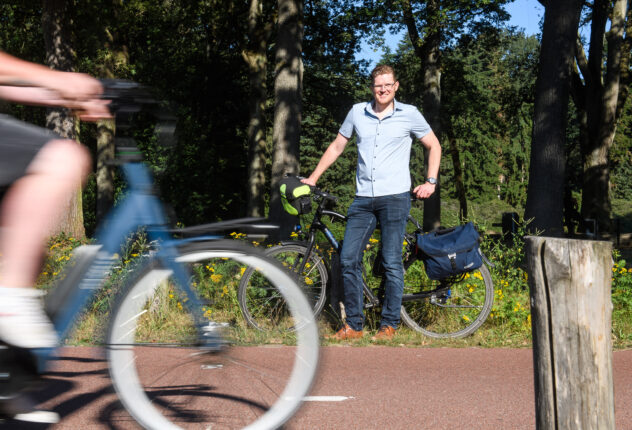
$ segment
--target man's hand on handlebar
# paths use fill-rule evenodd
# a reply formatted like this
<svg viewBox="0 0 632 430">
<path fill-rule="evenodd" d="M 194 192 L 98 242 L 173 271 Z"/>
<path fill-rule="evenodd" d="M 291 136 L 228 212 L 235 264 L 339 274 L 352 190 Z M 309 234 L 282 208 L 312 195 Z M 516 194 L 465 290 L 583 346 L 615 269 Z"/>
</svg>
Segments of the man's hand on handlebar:
<svg viewBox="0 0 632 430">
<path fill-rule="evenodd" d="M 314 187 L 316 186 L 316 181 L 315 181 L 309 177 L 307 178 L 302 178 L 301 181 L 303 183 L 311 186 Z"/>
</svg>

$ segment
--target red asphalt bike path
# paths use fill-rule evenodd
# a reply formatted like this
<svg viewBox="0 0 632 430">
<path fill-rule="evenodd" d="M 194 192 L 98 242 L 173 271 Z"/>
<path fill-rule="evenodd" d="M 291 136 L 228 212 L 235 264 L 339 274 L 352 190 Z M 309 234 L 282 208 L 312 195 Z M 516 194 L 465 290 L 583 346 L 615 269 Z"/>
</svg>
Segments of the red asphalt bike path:
<svg viewBox="0 0 632 430">
<path fill-rule="evenodd" d="M 298 413 L 284 428 L 295 429 L 535 429 L 532 349 L 426 348 L 387 347 L 382 346 L 360 347 L 341 345 L 322 348 L 319 374 L 308 399 Z M 132 429 L 138 427 L 123 410 L 112 390 L 101 348 L 69 347 L 60 350 L 60 358 L 48 376 L 49 387 L 38 394 L 41 406 L 58 412 L 63 420 L 52 429 Z M 632 351 L 614 351 L 613 362 L 616 425 L 618 429 L 632 429 Z M 43 427 L 19 427 L 16 422 L 4 422 L 6 428 L 47 428 Z M 279 355 L 292 353 L 292 347 L 277 347 Z M 257 348 L 248 348 L 256 355 Z"/>
</svg>

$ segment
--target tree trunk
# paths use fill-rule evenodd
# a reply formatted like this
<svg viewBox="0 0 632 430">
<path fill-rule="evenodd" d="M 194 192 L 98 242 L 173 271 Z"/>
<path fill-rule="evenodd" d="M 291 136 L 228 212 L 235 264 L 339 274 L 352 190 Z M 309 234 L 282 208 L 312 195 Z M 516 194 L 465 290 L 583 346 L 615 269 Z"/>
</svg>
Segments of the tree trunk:
<svg viewBox="0 0 632 430">
<path fill-rule="evenodd" d="M 62 0 L 43 0 L 42 5 L 42 24 L 46 54 L 46 64 L 53 69 L 65 71 L 73 71 L 74 53 L 71 44 L 71 39 L 69 27 L 69 3 Z M 55 233 L 63 232 L 77 238 L 85 238 L 85 231 L 83 223 L 83 218 L 81 192 L 81 184 L 77 184 L 77 192 L 65 203 L 67 208 Z M 68 110 L 64 108 L 48 109 L 46 119 L 47 127 L 64 138 L 77 140 L 77 134 L 78 124 Z"/>
<path fill-rule="evenodd" d="M 111 119 L 97 121 L 96 183 L 96 224 L 100 223 L 113 206 L 115 189 L 114 181 L 115 175 L 115 168 L 110 162 L 114 160 L 116 150 L 115 139 L 115 121 Z M 124 70 L 129 62 L 128 47 L 120 43 L 116 26 L 107 26 L 104 32 L 106 36 L 104 47 L 108 52 L 103 62 L 97 69 L 100 75 L 111 79 L 116 78 L 119 71 Z M 116 0 L 112 3 L 115 23 L 122 12 L 122 5 L 120 0 Z"/>
<path fill-rule="evenodd" d="M 452 160 L 454 171 L 454 176 L 455 186 L 459 203 L 459 219 L 462 223 L 468 218 L 468 211 L 466 194 L 461 163 L 460 158 L 460 154 L 456 143 L 456 139 L 449 137 L 449 148 Z"/>
<path fill-rule="evenodd" d="M 575 38 L 577 34 L 580 14 L 583 3 L 581 0 L 559 0 L 546 2 L 540 61 L 540 69 L 536 83 L 532 145 L 529 182 L 525 212 L 525 220 L 530 220 L 529 228 L 533 231 L 546 231 L 549 236 L 563 235 L 563 211 L 565 172 L 565 137 L 570 78 L 575 50 Z"/>
<path fill-rule="evenodd" d="M 262 12 L 262 3 L 258 0 L 251 0 L 248 25 L 249 29 L 249 45 L 242 55 L 249 68 L 250 92 L 249 102 L 250 106 L 250 119 L 248 127 L 249 157 L 248 184 L 248 205 L 247 212 L 248 216 L 259 217 L 264 216 L 265 210 L 265 170 L 267 153 L 266 148 L 265 104 L 266 100 L 267 50 L 270 30 L 263 21 Z"/>
<path fill-rule="evenodd" d="M 419 34 L 413 14 L 411 5 L 409 0 L 403 0 L 402 5 L 404 20 L 417 57 L 421 63 L 423 78 L 423 114 L 439 140 L 441 140 L 441 126 L 440 119 L 441 99 L 440 76 L 440 58 L 441 28 L 440 24 L 428 19 L 428 23 L 424 31 L 426 37 L 422 40 Z M 424 207 L 423 228 L 427 231 L 436 228 L 440 225 L 440 195 L 441 187 L 439 181 L 434 194 L 424 201 Z M 440 6 L 438 0 L 428 0 L 426 4 L 426 16 L 431 17 L 438 17 Z M 426 172 L 428 167 L 428 151 L 425 150 L 425 166 Z"/>
<path fill-rule="evenodd" d="M 115 159 L 115 145 L 114 141 L 115 131 L 115 120 L 102 120 L 97 123 L 97 149 L 96 184 L 97 188 L 96 201 L 96 217 L 97 225 L 101 221 L 110 210 L 114 201 L 114 168 L 109 162 Z"/>
<path fill-rule="evenodd" d="M 276 53 L 275 106 L 273 136 L 274 151 L 272 167 L 270 207 L 270 218 L 282 225 L 279 234 L 281 238 L 289 236 L 296 218 L 283 211 L 280 200 L 279 183 L 285 173 L 297 175 L 299 171 L 299 146 L 302 104 L 302 69 L 303 5 L 302 0 L 278 0 L 278 31 Z"/>
<path fill-rule="evenodd" d="M 622 64 L 627 65 L 630 52 L 623 52 L 623 42 L 627 10 L 627 0 L 615 0 L 611 17 L 607 17 L 611 1 L 599 0 L 594 2 L 588 63 L 582 72 L 587 74 L 585 78 L 585 99 L 586 129 L 581 131 L 584 168 L 582 194 L 582 218 L 596 220 L 600 231 L 609 231 L 611 209 L 609 171 L 609 154 L 614 138 L 618 116 Z M 607 59 L 605 76 L 602 81 L 603 67 L 604 33 L 607 41 Z M 606 33 L 606 26 L 609 20 L 611 24 L 610 30 Z"/>
</svg>

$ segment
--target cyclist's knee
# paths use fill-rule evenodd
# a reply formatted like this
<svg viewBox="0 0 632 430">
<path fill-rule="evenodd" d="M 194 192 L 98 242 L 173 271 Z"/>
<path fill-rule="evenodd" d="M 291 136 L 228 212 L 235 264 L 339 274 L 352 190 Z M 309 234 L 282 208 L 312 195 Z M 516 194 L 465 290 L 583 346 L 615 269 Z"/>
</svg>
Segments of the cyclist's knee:
<svg viewBox="0 0 632 430">
<path fill-rule="evenodd" d="M 57 139 L 49 142 L 42 148 L 31 164 L 28 169 L 28 173 L 47 175 L 59 180 L 71 181 L 79 183 L 86 177 L 90 170 L 90 155 L 86 148 L 73 140 L 65 139 Z"/>
</svg>

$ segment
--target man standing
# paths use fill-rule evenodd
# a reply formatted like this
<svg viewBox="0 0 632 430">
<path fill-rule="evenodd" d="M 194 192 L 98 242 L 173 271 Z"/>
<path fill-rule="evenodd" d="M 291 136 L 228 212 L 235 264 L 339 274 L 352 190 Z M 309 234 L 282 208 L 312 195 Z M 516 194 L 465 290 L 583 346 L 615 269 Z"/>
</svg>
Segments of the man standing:
<svg viewBox="0 0 632 430">
<path fill-rule="evenodd" d="M 404 283 L 404 272 L 401 253 L 407 218 L 410 210 L 411 184 L 409 165 L 413 137 L 429 150 L 428 169 L 426 182 L 414 188 L 413 193 L 417 198 L 427 198 L 435 192 L 441 156 L 441 148 L 437 138 L 424 118 L 416 107 L 397 102 L 394 98 L 399 86 L 394 69 L 387 65 L 379 65 L 371 72 L 374 101 L 354 105 L 342 125 L 337 136 L 324 153 L 312 174 L 302 182 L 313 186 L 330 165 L 339 157 L 354 132 L 357 136 L 358 163 L 356 174 L 356 196 L 348 211 L 348 218 L 341 255 L 341 267 L 344 285 L 344 301 L 347 323 L 331 338 L 341 340 L 363 337 L 362 255 L 365 248 L 378 222 L 381 229 L 383 266 L 385 270 L 385 296 L 383 302 L 380 329 L 373 339 L 392 339 L 400 320 L 400 312 Z"/>
</svg>

